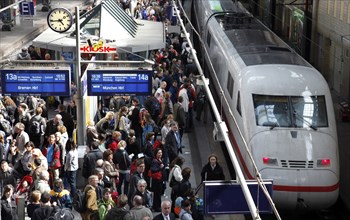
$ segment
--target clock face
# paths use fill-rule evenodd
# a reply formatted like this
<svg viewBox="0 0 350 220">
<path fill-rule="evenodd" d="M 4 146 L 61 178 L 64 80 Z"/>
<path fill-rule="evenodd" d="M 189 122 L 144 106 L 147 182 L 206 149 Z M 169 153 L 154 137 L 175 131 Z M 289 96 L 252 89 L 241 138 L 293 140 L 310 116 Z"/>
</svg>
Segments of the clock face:
<svg viewBox="0 0 350 220">
<path fill-rule="evenodd" d="M 51 10 L 48 15 L 47 20 L 49 26 L 53 31 L 60 32 L 60 33 L 69 30 L 72 25 L 72 21 L 73 19 L 71 14 L 70 11 L 64 8 L 56 8 L 52 10 Z"/>
</svg>

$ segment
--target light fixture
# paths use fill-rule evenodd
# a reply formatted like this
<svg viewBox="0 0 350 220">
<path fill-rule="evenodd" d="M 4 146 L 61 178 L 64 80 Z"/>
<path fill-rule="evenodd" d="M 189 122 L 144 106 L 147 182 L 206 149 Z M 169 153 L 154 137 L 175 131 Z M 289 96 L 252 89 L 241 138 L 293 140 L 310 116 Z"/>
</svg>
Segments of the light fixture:
<svg viewBox="0 0 350 220">
<path fill-rule="evenodd" d="M 153 61 L 148 59 L 144 59 L 144 62 L 149 64 L 154 65 L 156 63 Z"/>
</svg>

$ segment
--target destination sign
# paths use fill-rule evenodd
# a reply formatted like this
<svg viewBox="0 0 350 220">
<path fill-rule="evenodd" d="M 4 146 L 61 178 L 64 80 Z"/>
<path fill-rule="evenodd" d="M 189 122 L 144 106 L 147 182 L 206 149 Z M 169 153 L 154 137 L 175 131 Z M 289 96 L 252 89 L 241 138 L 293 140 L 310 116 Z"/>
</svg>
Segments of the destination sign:
<svg viewBox="0 0 350 220">
<path fill-rule="evenodd" d="M 97 96 L 122 95 L 150 95 L 152 92 L 152 71 L 146 70 L 141 70 L 138 69 L 134 70 L 87 70 L 87 74 L 88 96 Z"/>
<path fill-rule="evenodd" d="M 14 69 L 8 69 L 0 70 L 1 74 L 2 94 L 10 96 L 12 95 L 19 96 L 17 95 L 26 96 L 70 96 L 70 68 L 58 69 L 52 69 L 51 67 L 46 69 L 43 66 L 43 69 L 34 70 Z"/>
</svg>

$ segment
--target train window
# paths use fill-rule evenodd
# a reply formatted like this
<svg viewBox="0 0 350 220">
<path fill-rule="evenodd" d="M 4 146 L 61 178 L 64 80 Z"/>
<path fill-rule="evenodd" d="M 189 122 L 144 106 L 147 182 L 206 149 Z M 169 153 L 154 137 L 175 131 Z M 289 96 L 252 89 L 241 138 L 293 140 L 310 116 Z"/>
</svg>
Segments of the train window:
<svg viewBox="0 0 350 220">
<path fill-rule="evenodd" d="M 280 96 L 260 95 L 254 94 L 253 97 L 254 107 L 256 119 L 256 123 L 258 126 L 281 127 L 299 127 L 304 128 L 308 127 L 310 128 L 317 129 L 317 127 L 327 127 L 328 125 L 325 98 L 324 96 L 299 97 L 295 96 Z"/>
<path fill-rule="evenodd" d="M 233 93 L 234 81 L 232 77 L 230 72 L 228 72 L 227 88 L 228 91 L 231 98 L 232 98 Z"/>
<path fill-rule="evenodd" d="M 239 114 L 241 115 L 241 104 L 240 95 L 240 91 L 238 91 L 237 100 L 237 104 L 236 108 Z"/>
<path fill-rule="evenodd" d="M 291 120 L 289 112 L 288 97 L 286 96 L 278 96 L 258 95 L 253 95 L 254 106 L 256 118 L 256 122 L 258 126 L 289 127 L 291 126 Z"/>
<path fill-rule="evenodd" d="M 207 43 L 209 48 L 210 48 L 211 36 L 211 34 L 208 30 L 207 35 Z"/>
<path fill-rule="evenodd" d="M 328 125 L 326 106 L 325 100 L 325 96 L 312 96 L 310 97 L 292 97 L 291 100 L 293 113 L 293 117 L 295 122 L 295 127 L 310 127 L 314 128 L 321 127 L 327 127 Z"/>
</svg>

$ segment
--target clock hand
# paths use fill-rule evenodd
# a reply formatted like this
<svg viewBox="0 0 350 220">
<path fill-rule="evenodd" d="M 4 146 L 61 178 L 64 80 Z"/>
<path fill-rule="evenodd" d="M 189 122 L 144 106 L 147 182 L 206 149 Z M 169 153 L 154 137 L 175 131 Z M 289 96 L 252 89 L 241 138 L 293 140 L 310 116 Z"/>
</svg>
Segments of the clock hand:
<svg viewBox="0 0 350 220">
<path fill-rule="evenodd" d="M 62 19 L 57 20 L 63 25 L 65 24 L 63 22 Z"/>
</svg>

